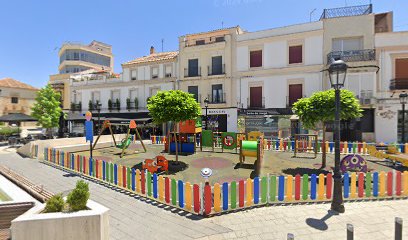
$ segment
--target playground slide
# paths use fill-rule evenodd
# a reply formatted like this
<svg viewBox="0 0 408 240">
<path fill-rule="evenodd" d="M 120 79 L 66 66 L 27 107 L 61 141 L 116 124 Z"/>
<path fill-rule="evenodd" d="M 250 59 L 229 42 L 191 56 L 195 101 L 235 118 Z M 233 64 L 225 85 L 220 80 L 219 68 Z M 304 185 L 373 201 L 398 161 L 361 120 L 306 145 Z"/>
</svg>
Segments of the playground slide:
<svg viewBox="0 0 408 240">
<path fill-rule="evenodd" d="M 407 154 L 399 153 L 396 151 L 391 147 L 387 148 L 389 149 L 388 151 L 393 153 L 385 153 L 377 150 L 375 146 L 368 146 L 367 149 L 369 154 L 377 158 L 381 158 L 388 159 L 394 162 L 398 162 L 402 164 L 403 166 L 408 167 L 408 156 Z"/>
</svg>

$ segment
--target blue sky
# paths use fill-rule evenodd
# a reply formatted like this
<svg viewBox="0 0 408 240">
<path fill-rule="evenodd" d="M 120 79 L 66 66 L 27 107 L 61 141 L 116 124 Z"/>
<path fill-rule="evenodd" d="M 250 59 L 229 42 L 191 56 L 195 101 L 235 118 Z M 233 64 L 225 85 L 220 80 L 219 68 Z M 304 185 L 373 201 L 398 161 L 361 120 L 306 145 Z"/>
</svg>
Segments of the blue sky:
<svg viewBox="0 0 408 240">
<path fill-rule="evenodd" d="M 50 74 L 56 74 L 58 70 L 58 49 L 64 41 L 74 41 L 86 43 L 96 40 L 112 45 L 115 58 L 115 72 L 121 72 L 121 63 L 147 54 L 151 45 L 155 46 L 157 50 L 161 50 L 161 39 L 164 39 L 164 51 L 177 50 L 178 44 L 178 37 L 185 34 L 210 30 L 228 26 L 240 25 L 244 30 L 253 31 L 294 24 L 308 22 L 310 11 L 317 8 L 311 19 L 318 20 L 324 8 L 329 8 L 365 4 L 370 0 L 306 0 L 302 1 L 288 0 L 283 1 L 271 0 L 153 0 L 146 1 L 130 0 L 71 0 L 67 1 L 53 0 L 15 0 L 9 1 L 1 0 L 0 5 L 1 12 L 0 17 L 0 78 L 11 77 L 40 88 L 47 83 Z M 394 30 L 399 31 L 408 30 L 407 0 L 372 0 L 375 13 L 394 10 Z"/>
</svg>

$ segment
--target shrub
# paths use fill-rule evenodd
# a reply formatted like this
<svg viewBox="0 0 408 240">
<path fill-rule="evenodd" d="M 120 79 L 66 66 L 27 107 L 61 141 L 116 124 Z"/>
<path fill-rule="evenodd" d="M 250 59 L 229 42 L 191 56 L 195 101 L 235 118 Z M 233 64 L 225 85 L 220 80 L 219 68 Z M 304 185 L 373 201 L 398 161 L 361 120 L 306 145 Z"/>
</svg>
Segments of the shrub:
<svg viewBox="0 0 408 240">
<path fill-rule="evenodd" d="M 88 183 L 82 180 L 78 180 L 80 181 L 77 181 L 75 189 L 73 189 L 73 191 L 68 194 L 67 198 L 67 202 L 69 206 L 72 211 L 76 211 L 85 210 L 87 202 L 90 196 Z"/>
<path fill-rule="evenodd" d="M 51 197 L 46 203 L 46 205 L 44 211 L 47 213 L 57 212 L 61 212 L 63 210 L 64 204 L 64 200 L 61 194 L 59 194 Z"/>
<path fill-rule="evenodd" d="M 108 109 L 111 110 L 112 110 L 112 108 L 113 104 L 111 99 L 109 99 L 108 102 Z"/>
<path fill-rule="evenodd" d="M 1 127 L 0 130 L 0 135 L 3 135 L 7 137 L 21 132 L 22 131 L 18 129 L 20 128 L 15 127 L 11 127 L 7 126 L 9 127 Z"/>
</svg>

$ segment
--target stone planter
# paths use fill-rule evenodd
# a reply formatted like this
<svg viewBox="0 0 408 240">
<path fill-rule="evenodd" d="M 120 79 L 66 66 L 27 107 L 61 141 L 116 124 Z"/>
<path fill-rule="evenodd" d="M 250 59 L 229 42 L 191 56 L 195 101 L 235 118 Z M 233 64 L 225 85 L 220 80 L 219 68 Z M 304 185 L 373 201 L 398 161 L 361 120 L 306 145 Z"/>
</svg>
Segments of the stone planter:
<svg viewBox="0 0 408 240">
<path fill-rule="evenodd" d="M 87 203 L 88 210 L 66 213 L 40 213 L 44 210 L 45 204 L 38 205 L 12 221 L 11 226 L 11 233 L 12 239 L 21 240 L 43 240 L 47 239 L 58 240 L 72 239 L 77 240 L 109 240 L 109 209 L 89 199 Z"/>
</svg>

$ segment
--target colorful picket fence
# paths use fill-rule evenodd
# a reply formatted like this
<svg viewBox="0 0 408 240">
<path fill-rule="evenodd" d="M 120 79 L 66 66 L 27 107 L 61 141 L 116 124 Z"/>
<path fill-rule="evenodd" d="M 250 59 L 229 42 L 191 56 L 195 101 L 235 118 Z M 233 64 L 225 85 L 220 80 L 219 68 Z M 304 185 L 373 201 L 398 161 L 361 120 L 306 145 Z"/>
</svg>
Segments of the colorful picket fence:
<svg viewBox="0 0 408 240">
<path fill-rule="evenodd" d="M 331 173 L 326 175 L 322 174 L 288 176 L 264 176 L 251 179 L 221 183 L 216 183 L 212 186 L 208 185 L 195 184 L 153 174 L 112 163 L 62 151 L 57 149 L 45 148 L 44 153 L 44 161 L 51 164 L 67 169 L 81 175 L 93 178 L 173 207 L 179 208 L 195 214 L 208 215 L 251 207 L 270 204 L 324 201 L 332 200 L 334 179 Z M 392 198 L 408 197 L 408 171 L 402 172 L 395 171 L 391 172 L 355 173 L 347 173 L 343 175 L 343 196 L 345 200 Z"/>
</svg>

